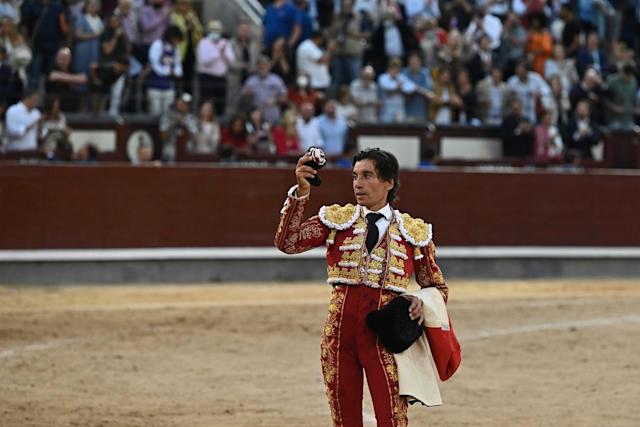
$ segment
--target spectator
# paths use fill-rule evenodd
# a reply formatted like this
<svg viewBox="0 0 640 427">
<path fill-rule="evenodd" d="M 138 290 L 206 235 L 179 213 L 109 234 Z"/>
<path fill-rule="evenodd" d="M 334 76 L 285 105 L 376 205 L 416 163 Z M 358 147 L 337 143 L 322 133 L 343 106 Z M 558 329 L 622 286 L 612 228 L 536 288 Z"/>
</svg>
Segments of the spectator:
<svg viewBox="0 0 640 427">
<path fill-rule="evenodd" d="M 287 41 L 287 45 L 288 49 L 293 49 L 297 44 L 301 34 L 302 26 L 302 16 L 296 7 L 287 0 L 274 0 L 274 2 L 266 8 L 263 19 L 264 33 L 264 48 L 269 50 L 273 42 L 280 37 L 284 37 Z"/>
<path fill-rule="evenodd" d="M 594 31 L 600 38 L 605 38 L 605 20 L 607 15 L 611 15 L 613 11 L 609 0 L 581 0 L 577 2 L 577 9 L 582 29 L 585 31 Z M 597 71 L 602 72 L 602 71 L 596 68 Z"/>
<path fill-rule="evenodd" d="M 229 70 L 227 74 L 227 89 L 228 93 L 233 94 L 239 93 L 242 86 L 250 75 L 256 72 L 257 68 L 257 61 L 260 55 L 260 43 L 251 37 L 251 27 L 249 23 L 243 21 L 238 25 L 236 35 L 231 40 L 231 45 L 234 55 L 235 61 L 229 64 Z M 238 103 L 238 96 L 227 96 L 227 111 L 236 111 Z"/>
<path fill-rule="evenodd" d="M 603 101 L 606 96 L 606 89 L 602 83 L 600 75 L 592 67 L 585 71 L 581 81 L 575 84 L 571 89 L 569 93 L 569 97 L 571 105 L 571 109 L 575 110 L 579 101 L 585 99 L 589 101 L 591 114 L 594 121 L 600 124 L 604 124 L 604 108 Z"/>
<path fill-rule="evenodd" d="M 119 100 L 113 101 L 114 96 L 120 97 L 120 93 L 113 93 L 119 89 L 119 79 L 123 78 L 129 64 L 129 60 L 125 55 L 114 61 L 102 61 L 97 64 L 92 64 L 90 75 L 91 101 L 90 106 L 90 110 L 95 113 L 103 113 L 106 108 L 107 102 L 111 96 L 113 107 L 115 101 L 119 105 Z M 117 114 L 117 110 L 113 115 L 117 120 L 121 120 Z"/>
<path fill-rule="evenodd" d="M 0 45 L 0 104 L 5 106 L 10 103 L 14 103 L 21 98 L 22 90 L 23 88 L 18 74 L 11 66 L 8 62 L 5 48 Z"/>
<path fill-rule="evenodd" d="M 131 52 L 133 56 L 132 62 L 136 61 L 139 64 L 131 64 L 135 69 L 139 68 L 140 64 L 147 62 L 147 53 L 142 43 L 142 39 L 138 24 L 138 13 L 132 6 L 132 0 L 119 0 L 118 5 L 113 14 L 119 18 L 123 32 L 131 48 Z"/>
<path fill-rule="evenodd" d="M 13 151 L 36 150 L 38 147 L 38 128 L 41 118 L 41 114 L 37 107 L 40 101 L 38 91 L 28 90 L 24 94 L 22 100 L 16 104 L 12 105 L 6 112 L 5 129 L 6 142 L 8 151 Z"/>
<path fill-rule="evenodd" d="M 347 138 L 348 129 L 348 125 L 346 121 L 336 115 L 336 104 L 335 100 L 328 100 L 324 106 L 324 114 L 318 117 L 318 127 L 320 135 L 324 143 L 323 148 L 324 152 L 329 156 L 337 156 L 343 154 Z"/>
<path fill-rule="evenodd" d="M 435 68 L 437 64 L 437 53 L 442 45 L 441 41 L 446 38 L 446 32 L 437 26 L 437 20 L 433 18 L 428 18 L 426 19 L 419 19 L 415 24 L 419 44 L 424 60 L 424 65 L 429 69 Z"/>
<path fill-rule="evenodd" d="M 46 93 L 49 95 L 55 95 L 59 98 L 61 110 L 65 112 L 74 112 L 78 110 L 77 89 L 80 85 L 88 83 L 88 77 L 84 74 L 70 72 L 70 66 L 72 58 L 71 50 L 65 47 L 60 49 L 56 55 L 55 66 L 53 70 L 48 75 L 45 86 Z"/>
<path fill-rule="evenodd" d="M 550 86 L 552 91 L 552 95 L 555 106 L 556 117 L 553 118 L 552 122 L 561 126 L 565 125 L 568 121 L 568 113 L 571 107 L 571 104 L 569 100 L 569 90 L 563 86 L 560 76 L 556 74 L 551 77 L 550 82 Z"/>
<path fill-rule="evenodd" d="M 548 82 L 553 75 L 558 75 L 561 80 L 562 85 L 567 91 L 578 81 L 578 77 L 575 66 L 575 63 L 573 59 L 565 57 L 564 48 L 562 44 L 555 44 L 553 50 L 553 54 L 552 58 L 548 59 L 545 64 L 544 77 Z"/>
<path fill-rule="evenodd" d="M 525 51 L 527 40 L 527 33 L 520 20 L 517 14 L 510 12 L 507 16 L 504 24 L 500 46 L 496 54 L 498 62 L 502 65 L 504 73 L 507 78 L 512 75 L 515 64 L 525 56 Z"/>
<path fill-rule="evenodd" d="M 296 127 L 302 151 L 306 151 L 312 147 L 318 147 L 322 148 L 324 145 L 324 141 L 321 136 L 318 123 L 318 119 L 314 117 L 314 106 L 308 102 L 301 105 L 300 113 L 300 117 L 297 118 Z"/>
<path fill-rule="evenodd" d="M 533 71 L 541 75 L 545 74 L 545 62 L 550 58 L 553 51 L 553 40 L 550 33 L 546 27 L 546 15 L 542 12 L 537 13 L 532 13 L 528 15 L 528 19 L 530 25 L 526 50 L 531 59 Z"/>
<path fill-rule="evenodd" d="M 99 149 L 95 144 L 91 143 L 84 143 L 78 151 L 75 156 L 75 160 L 84 163 L 96 163 L 99 159 Z"/>
<path fill-rule="evenodd" d="M 513 96 L 520 100 L 523 110 L 523 114 L 531 124 L 537 123 L 537 109 L 540 104 L 546 107 L 545 103 L 550 99 L 551 92 L 550 88 L 544 79 L 538 73 L 529 71 L 526 60 L 522 60 L 516 64 L 515 73 L 507 82 L 508 87 Z"/>
<path fill-rule="evenodd" d="M 632 62 L 624 65 L 621 71 L 610 76 L 607 80 L 608 91 L 604 102 L 607 112 L 607 123 L 611 128 L 631 130 L 634 126 L 634 114 L 636 93 L 638 89 L 638 85 L 635 76 L 635 66 Z"/>
<path fill-rule="evenodd" d="M 308 102 L 314 105 L 315 108 L 318 108 L 319 102 L 323 99 L 323 95 L 319 92 L 314 90 L 311 86 L 309 76 L 303 71 L 299 71 L 295 84 L 288 89 L 288 98 L 290 103 L 299 111 L 302 104 Z"/>
<path fill-rule="evenodd" d="M 501 131 L 503 147 L 503 156 L 508 157 L 526 157 L 531 156 L 533 146 L 536 136 L 534 128 L 527 116 L 523 114 L 522 102 L 517 98 L 513 98 L 510 103 L 510 113 L 505 116 L 501 126 Z"/>
<path fill-rule="evenodd" d="M 280 77 L 270 72 L 270 58 L 262 56 L 258 61 L 257 68 L 257 73 L 249 77 L 242 89 L 242 94 L 252 96 L 252 105 L 259 108 L 262 112 L 265 119 L 271 123 L 277 122 L 280 118 L 280 104 L 285 101 L 287 92 L 286 86 Z"/>
<path fill-rule="evenodd" d="M 468 45 L 472 45 L 478 41 L 481 35 L 485 35 L 489 37 L 491 50 L 496 49 L 500 46 L 503 27 L 500 19 L 487 12 L 486 6 L 482 6 L 477 9 L 477 12 L 472 21 L 467 28 L 465 34 L 465 39 Z"/>
<path fill-rule="evenodd" d="M 412 31 L 403 20 L 396 16 L 395 8 L 388 8 L 384 11 L 382 21 L 372 34 L 370 46 L 365 55 L 365 62 L 372 64 L 375 70 L 378 75 L 384 73 L 391 58 L 401 58 L 403 63 L 407 58 L 409 53 L 419 49 L 417 39 Z"/>
<path fill-rule="evenodd" d="M 361 72 L 361 77 L 353 81 L 350 86 L 350 91 L 351 97 L 358 110 L 356 122 L 361 123 L 376 123 L 378 120 L 378 109 L 380 105 L 380 101 L 378 95 L 378 87 L 375 81 L 375 72 L 372 66 L 365 66 Z"/>
<path fill-rule="evenodd" d="M 407 121 L 415 123 L 424 123 L 428 116 L 429 107 L 428 102 L 433 96 L 433 83 L 431 73 L 427 69 L 423 67 L 421 58 L 418 53 L 412 53 L 409 57 L 409 65 L 403 71 L 403 75 L 415 85 L 415 90 L 411 93 L 406 95 L 405 102 L 405 106 Z"/>
<path fill-rule="evenodd" d="M 437 53 L 437 68 L 441 70 L 446 68 L 451 74 L 455 74 L 460 69 L 465 67 L 465 65 L 471 57 L 471 51 L 464 41 L 459 31 L 455 29 L 449 32 L 446 43 Z"/>
<path fill-rule="evenodd" d="M 441 69 L 433 89 L 434 95 L 431 101 L 431 121 L 439 125 L 448 125 L 452 124 L 456 113 L 462 106 L 462 100 L 458 95 L 454 86 L 451 81 L 451 75 L 449 69 Z"/>
<path fill-rule="evenodd" d="M 41 148 L 48 158 L 53 157 L 55 149 L 58 145 L 58 141 L 68 140 L 71 130 L 68 126 L 66 118 L 60 109 L 60 102 L 58 98 L 53 96 L 47 96 L 44 102 L 43 111 L 41 120 L 40 133 L 39 137 L 41 141 Z"/>
<path fill-rule="evenodd" d="M 232 118 L 229 125 L 222 128 L 221 145 L 222 143 L 222 154 L 223 158 L 235 159 L 244 157 L 251 154 L 251 147 L 248 139 L 245 116 L 241 113 L 237 113 Z"/>
<path fill-rule="evenodd" d="M 161 163 L 153 161 L 154 155 L 152 142 L 142 137 L 140 137 L 137 143 L 135 154 L 131 159 L 132 164 L 137 165 L 148 165 L 153 164 L 160 165 Z"/>
<path fill-rule="evenodd" d="M 590 114 L 590 106 L 589 102 L 585 100 L 581 100 L 577 104 L 575 111 L 575 117 L 570 120 L 564 130 L 563 137 L 568 149 L 578 151 L 582 158 L 593 159 L 592 149 L 601 142 L 602 137 L 599 128 L 591 121 Z"/>
<path fill-rule="evenodd" d="M 149 0 L 142 8 L 139 15 L 139 25 L 142 41 L 142 52 L 148 52 L 153 43 L 163 37 L 169 26 L 171 10 L 171 6 L 169 0 Z M 150 61 L 149 53 L 145 53 L 143 57 L 145 61 Z M 183 33 L 178 29 L 181 37 Z M 181 38 L 177 43 L 182 42 Z"/>
<path fill-rule="evenodd" d="M 230 41 L 222 36 L 223 28 L 221 21 L 213 20 L 208 23 L 207 27 L 208 31 L 207 36 L 200 41 L 198 45 L 197 67 L 200 84 L 201 97 L 205 100 L 212 100 L 214 104 L 217 116 L 223 116 L 225 111 L 225 104 L 227 88 L 227 83 L 226 76 L 229 69 L 229 65 L 235 61 L 235 57 L 233 51 Z"/>
<path fill-rule="evenodd" d="M 577 71 L 580 77 L 582 77 L 588 68 L 592 68 L 599 74 L 603 76 L 611 72 L 611 65 L 608 56 L 604 50 L 600 49 L 598 34 L 592 31 L 588 34 L 587 39 L 586 46 L 578 52 L 576 62 Z"/>
<path fill-rule="evenodd" d="M 249 114 L 249 118 L 246 124 L 247 128 L 247 133 L 252 152 L 259 155 L 275 154 L 275 146 L 272 141 L 271 136 L 271 126 L 263 117 L 261 112 L 258 108 L 254 108 Z"/>
<path fill-rule="evenodd" d="M 282 37 L 281 37 L 272 42 L 270 54 L 272 67 L 271 68 L 271 72 L 280 76 L 286 85 L 289 86 L 292 79 L 291 75 L 292 69 L 291 65 L 288 59 L 289 55 L 285 47 L 286 40 Z"/>
<path fill-rule="evenodd" d="M 489 74 L 493 64 L 493 55 L 489 43 L 489 37 L 485 35 L 481 35 L 478 42 L 478 48 L 468 64 L 467 68 L 470 74 L 471 80 L 474 85 Z"/>
<path fill-rule="evenodd" d="M 162 114 L 159 124 L 159 129 L 162 141 L 162 160 L 165 162 L 174 162 L 176 159 L 176 144 L 181 140 L 185 142 L 192 140 L 198 133 L 198 121 L 194 115 L 190 112 L 192 97 L 189 93 L 183 93 L 180 97 L 176 99 L 173 107 Z"/>
<path fill-rule="evenodd" d="M 296 43 L 298 44 L 303 41 L 308 39 L 312 33 L 317 22 L 310 14 L 311 10 L 311 6 L 307 0 L 294 0 L 293 2 L 298 10 L 299 16 L 298 18 L 300 23 L 301 28 L 300 35 Z M 313 1 L 315 6 L 317 6 L 316 0 L 310 0 Z M 319 25 L 320 27 L 324 28 L 323 26 Z"/>
<path fill-rule="evenodd" d="M 192 6 L 192 0 L 176 0 L 174 9 L 170 16 L 170 23 L 180 29 L 182 33 L 182 40 L 178 45 L 178 49 L 182 63 L 183 75 L 181 90 L 187 92 L 192 92 L 192 81 L 194 74 L 194 67 L 196 60 L 196 49 L 202 37 L 202 26 L 198 17 Z"/>
<path fill-rule="evenodd" d="M 0 19 L 8 19 L 15 23 L 19 21 L 18 15 L 17 11 L 12 3 L 15 3 L 11 0 L 0 0 Z"/>
<path fill-rule="evenodd" d="M 329 66 L 331 59 L 331 55 L 334 48 L 331 44 L 325 52 L 321 47 L 324 39 L 321 33 L 316 31 L 311 36 L 308 40 L 303 41 L 298 47 L 296 53 L 296 62 L 298 71 L 303 71 L 309 75 L 312 89 L 325 92 L 331 83 L 331 77 L 329 71 Z"/>
<path fill-rule="evenodd" d="M 502 122 L 509 92 L 506 84 L 502 79 L 503 73 L 501 67 L 496 65 L 492 67 L 490 76 L 486 77 L 478 83 L 476 90 L 478 105 L 477 111 L 482 124 L 499 126 Z"/>
<path fill-rule="evenodd" d="M 378 21 L 380 17 L 379 0 L 355 0 L 353 7 L 354 13 L 359 14 L 363 20 L 363 24 L 368 22 L 372 24 Z"/>
<path fill-rule="evenodd" d="M 351 124 L 355 122 L 357 115 L 358 111 L 355 105 L 351 102 L 349 90 L 349 86 L 342 86 L 338 88 L 338 93 L 336 101 L 336 116 L 342 119 Z"/>
<path fill-rule="evenodd" d="M 415 23 L 417 19 L 421 18 L 424 19 L 439 19 L 441 15 L 438 0 L 405 0 L 405 9 L 408 21 L 411 23 Z"/>
<path fill-rule="evenodd" d="M 405 100 L 405 95 L 415 92 L 415 85 L 411 80 L 401 73 L 401 67 L 402 61 L 398 58 L 393 58 L 389 63 L 389 67 L 388 72 L 384 73 L 379 77 L 378 82 L 380 89 L 381 108 L 380 119 L 382 123 L 402 123 L 406 121 Z"/>
<path fill-rule="evenodd" d="M 561 5 L 560 16 L 564 24 L 562 32 L 562 43 L 567 57 L 574 58 L 577 54 L 580 42 L 580 24 L 574 14 L 571 3 L 564 3 Z"/>
<path fill-rule="evenodd" d="M 280 156 L 297 156 L 301 154 L 300 141 L 298 136 L 296 124 L 297 118 L 297 114 L 295 109 L 289 109 L 284 114 L 281 124 L 274 126 L 272 133 L 272 140 L 274 141 L 276 148 L 276 154 Z"/>
<path fill-rule="evenodd" d="M 458 110 L 458 123 L 463 125 L 468 124 L 477 125 L 478 121 L 476 113 L 477 103 L 477 99 L 475 91 L 470 79 L 468 71 L 464 69 L 460 69 L 456 77 L 456 87 L 458 95 L 462 101 L 462 105 Z"/>
<path fill-rule="evenodd" d="M 57 0 L 25 0 L 21 7 L 21 22 L 24 26 L 32 49 L 33 55 L 29 70 L 29 87 L 33 89 L 40 87 L 42 77 L 48 74 L 54 66 L 56 54 L 68 32 L 68 26 L 63 5 Z"/>
<path fill-rule="evenodd" d="M 342 8 L 340 14 L 335 17 L 329 31 L 330 38 L 336 41 L 337 47 L 332 63 L 332 74 L 335 86 L 348 85 L 358 77 L 362 66 L 362 59 L 367 40 L 370 34 L 362 30 L 361 15 L 353 13 L 353 4 L 352 0 L 345 0 L 342 4 Z"/>
<path fill-rule="evenodd" d="M 204 101 L 201 106 L 198 119 L 198 130 L 189 144 L 190 151 L 199 154 L 214 154 L 218 152 L 221 136 L 220 126 L 216 116 L 214 107 L 212 101 Z"/>
<path fill-rule="evenodd" d="M 70 141 L 66 140 L 59 140 L 57 143 L 52 156 L 47 159 L 51 161 L 62 162 L 71 162 L 74 158 L 74 153 L 73 146 Z"/>
<path fill-rule="evenodd" d="M 541 122 L 536 126 L 535 131 L 536 136 L 533 149 L 533 156 L 535 160 L 543 161 L 558 160 L 562 158 L 563 150 L 563 142 L 558 128 L 552 124 L 553 113 L 546 109 L 542 116 Z"/>
<path fill-rule="evenodd" d="M 147 80 L 147 94 L 149 105 L 149 113 L 153 115 L 160 115 L 169 110 L 176 97 L 174 79 L 182 77 L 183 73 L 177 45 L 181 41 L 182 35 L 180 29 L 174 26 L 168 26 L 164 32 L 162 39 L 158 39 L 153 42 L 149 50 L 149 62 L 151 67 L 151 71 Z"/>
<path fill-rule="evenodd" d="M 468 27 L 471 21 L 472 15 L 474 9 L 475 1 L 471 0 L 453 0 L 441 3 L 442 21 L 448 30 L 452 30 L 457 28 L 463 31 Z"/>
<path fill-rule="evenodd" d="M 75 29 L 74 36 L 75 42 L 73 50 L 73 60 L 72 69 L 77 73 L 82 73 L 89 76 L 92 63 L 97 63 L 100 56 L 101 45 L 100 40 L 104 29 L 104 25 L 98 13 L 101 6 L 99 0 L 88 0 L 84 9 L 84 13 L 79 16 L 75 23 Z M 87 90 L 87 86 L 80 86 L 78 89 L 82 92 Z"/>
<path fill-rule="evenodd" d="M 130 62 L 131 45 L 129 43 L 122 27 L 122 22 L 115 13 L 106 18 L 106 27 L 101 37 L 101 51 L 100 60 L 98 66 L 102 68 L 106 68 L 108 76 L 103 74 L 101 79 L 103 84 L 107 81 L 109 84 L 108 91 L 110 95 L 109 115 L 118 116 L 126 79 L 126 75 Z M 104 111 L 103 107 L 98 111 Z"/>
<path fill-rule="evenodd" d="M 32 53 L 31 49 L 21 33 L 19 32 L 15 22 L 9 16 L 4 16 L 0 21 L 0 47 L 4 47 L 6 51 L 8 65 L 16 72 L 19 78 L 20 90 L 28 86 L 27 74 L 26 70 L 32 59 Z M 18 97 L 10 103 L 16 102 L 20 97 Z"/>
<path fill-rule="evenodd" d="M 421 170 L 434 171 L 438 169 L 436 162 L 438 156 L 437 155 L 434 145 L 430 144 L 423 146 L 421 160 L 419 164 L 419 167 Z"/>
</svg>

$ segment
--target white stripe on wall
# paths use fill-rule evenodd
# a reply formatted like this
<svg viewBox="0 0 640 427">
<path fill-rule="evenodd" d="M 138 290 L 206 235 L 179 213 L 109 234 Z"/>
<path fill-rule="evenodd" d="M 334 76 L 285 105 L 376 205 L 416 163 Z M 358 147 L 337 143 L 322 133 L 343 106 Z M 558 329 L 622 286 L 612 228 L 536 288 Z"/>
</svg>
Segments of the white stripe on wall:
<svg viewBox="0 0 640 427">
<path fill-rule="evenodd" d="M 217 247 L 213 248 L 150 248 L 128 249 L 71 249 L 49 250 L 0 250 L 0 262 L 60 262 L 83 261 L 126 261 L 161 260 L 271 259 L 320 259 L 325 257 L 325 248 L 317 248 L 298 255 L 287 255 L 271 247 Z M 459 258 L 472 259 L 494 258 L 507 259 L 540 258 L 577 259 L 600 258 L 625 259 L 640 259 L 640 247 L 553 247 L 543 246 L 457 247 L 438 247 L 437 253 L 438 259 L 455 259 Z"/>
</svg>

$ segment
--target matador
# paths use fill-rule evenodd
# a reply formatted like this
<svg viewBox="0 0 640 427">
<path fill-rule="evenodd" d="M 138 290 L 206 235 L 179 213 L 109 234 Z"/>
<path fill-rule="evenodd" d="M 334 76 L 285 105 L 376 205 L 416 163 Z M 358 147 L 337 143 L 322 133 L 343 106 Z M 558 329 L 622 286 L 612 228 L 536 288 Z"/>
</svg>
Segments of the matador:
<svg viewBox="0 0 640 427">
<path fill-rule="evenodd" d="M 288 254 L 300 253 L 326 244 L 326 253 L 328 281 L 333 287 L 321 343 L 321 364 L 333 425 L 337 427 L 361 427 L 363 423 L 362 407 L 364 373 L 369 387 L 378 427 L 407 427 L 407 399 L 399 394 L 397 365 L 392 354 L 382 346 L 374 333 L 366 325 L 366 314 L 381 308 L 400 294 L 410 300 L 409 316 L 422 323 L 422 303 L 419 298 L 406 294 L 410 278 L 414 274 L 420 287 L 436 287 L 446 302 L 448 289 L 441 271 L 436 262 L 432 225 L 392 208 L 399 186 L 398 163 L 394 154 L 378 149 L 360 151 L 353 159 L 353 187 L 356 204 L 322 206 L 317 214 L 304 221 L 304 211 L 309 199 L 310 187 L 308 180 L 317 174 L 316 170 L 304 164 L 311 160 L 309 153 L 300 158 L 296 167 L 297 184 L 290 189 L 283 207 L 275 239 L 276 247 Z"/>
</svg>

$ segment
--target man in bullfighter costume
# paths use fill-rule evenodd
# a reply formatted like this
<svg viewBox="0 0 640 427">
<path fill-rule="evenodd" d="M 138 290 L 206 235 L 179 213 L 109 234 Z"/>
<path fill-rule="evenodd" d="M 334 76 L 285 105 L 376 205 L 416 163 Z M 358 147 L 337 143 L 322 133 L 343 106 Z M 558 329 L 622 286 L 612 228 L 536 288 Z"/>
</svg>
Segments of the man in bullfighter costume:
<svg viewBox="0 0 640 427">
<path fill-rule="evenodd" d="M 394 201 L 399 184 L 397 159 L 390 153 L 379 149 L 370 149 L 358 153 L 353 160 L 353 188 L 357 204 L 323 206 L 318 214 L 304 221 L 303 215 L 310 193 L 309 180 L 316 176 L 317 170 L 307 165 L 313 157 L 308 153 L 299 159 L 295 171 L 297 185 L 290 189 L 283 208 L 275 240 L 276 247 L 288 254 L 298 253 L 326 244 L 328 281 L 333 287 L 328 315 L 324 327 L 321 348 L 321 364 L 334 427 L 362 427 L 363 371 L 366 375 L 374 407 L 378 427 L 407 427 L 407 399 L 399 394 L 398 371 L 393 354 L 383 347 L 375 334 L 365 323 L 367 314 L 384 306 L 400 294 L 410 301 L 409 318 L 422 322 L 422 301 L 416 296 L 405 294 L 413 272 L 420 287 L 436 287 L 446 302 L 448 289 L 441 272 L 435 261 L 435 247 L 433 242 L 431 225 L 392 208 L 390 204 Z"/>
</svg>

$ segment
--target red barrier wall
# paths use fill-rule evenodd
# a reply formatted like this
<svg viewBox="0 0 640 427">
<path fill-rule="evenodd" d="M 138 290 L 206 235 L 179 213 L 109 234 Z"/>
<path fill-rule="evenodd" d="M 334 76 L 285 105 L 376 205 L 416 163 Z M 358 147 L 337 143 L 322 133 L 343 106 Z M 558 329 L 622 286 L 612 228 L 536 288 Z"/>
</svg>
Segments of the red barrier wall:
<svg viewBox="0 0 640 427">
<path fill-rule="evenodd" d="M 271 246 L 285 192 L 294 181 L 293 169 L 186 166 L 162 167 L 51 165 L 0 165 L 0 249 L 53 248 L 123 248 L 130 247 Z M 416 172 L 402 171 L 399 208 L 434 223 L 435 241 L 441 245 L 527 245 L 640 246 L 640 227 L 638 223 L 640 174 L 595 174 Z M 321 204 L 352 202 L 350 172 L 346 170 L 322 170 L 324 184 L 313 191 L 308 215 L 313 214 Z"/>
</svg>

